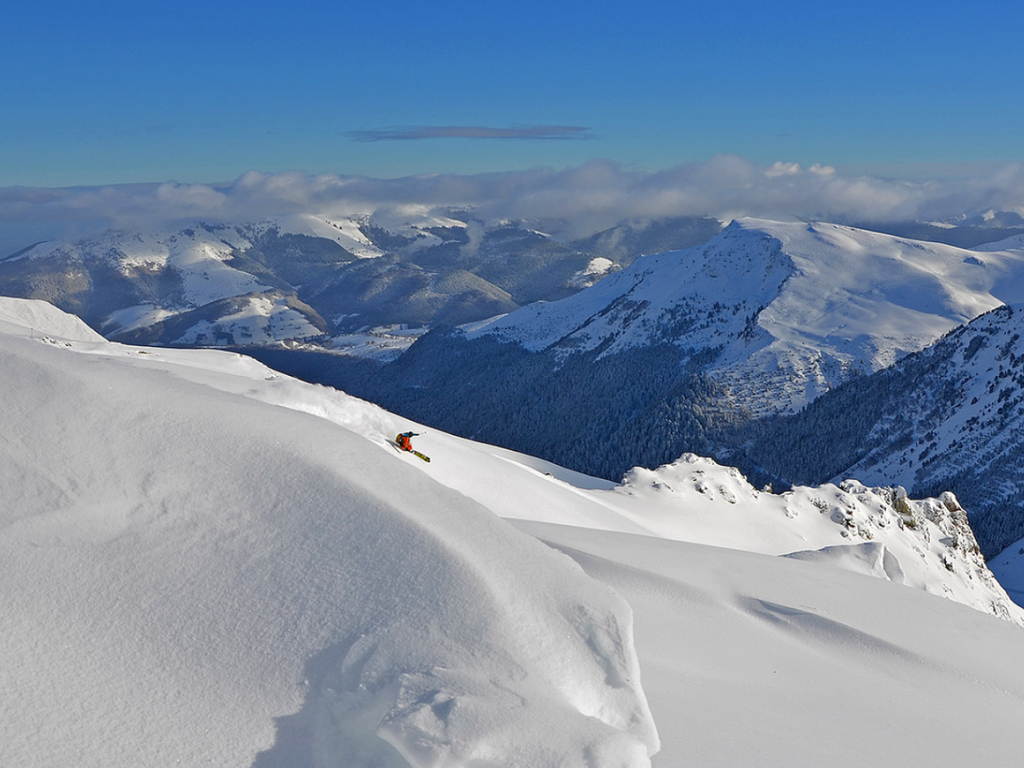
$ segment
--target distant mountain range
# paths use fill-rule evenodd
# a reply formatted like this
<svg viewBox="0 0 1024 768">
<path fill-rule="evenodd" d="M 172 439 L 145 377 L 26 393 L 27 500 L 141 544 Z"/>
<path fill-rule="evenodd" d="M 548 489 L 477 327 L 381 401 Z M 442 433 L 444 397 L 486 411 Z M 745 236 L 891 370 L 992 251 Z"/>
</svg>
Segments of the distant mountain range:
<svg viewBox="0 0 1024 768">
<path fill-rule="evenodd" d="M 733 394 L 738 406 L 760 414 L 794 410 L 853 375 L 880 370 L 911 351 L 918 351 L 947 331 L 1006 301 L 1024 300 L 1024 253 L 1010 250 L 981 253 L 829 224 L 782 223 L 743 219 L 707 243 L 690 249 L 645 257 L 591 289 L 556 304 L 536 304 L 501 318 L 465 328 L 467 340 L 489 335 L 534 352 L 549 350 L 561 355 L 599 350 L 603 357 L 632 348 L 671 344 L 688 357 L 715 358 L 702 367 Z"/>
<path fill-rule="evenodd" d="M 629 222 L 580 242 L 560 242 L 522 222 L 481 222 L 465 210 L 411 215 L 399 221 L 377 221 L 370 215 L 346 218 L 305 215 L 234 225 L 195 222 L 157 232 L 111 231 L 74 242 L 43 242 L 0 260 L 0 295 L 45 300 L 80 317 L 108 338 L 145 344 L 200 346 L 251 345 L 300 340 L 330 346 L 332 337 L 399 326 L 423 329 L 440 324 L 459 324 L 507 312 L 532 301 L 560 299 L 591 285 L 607 273 L 626 266 L 641 252 L 702 242 L 722 229 L 717 219 L 684 218 L 661 222 Z"/>
</svg>

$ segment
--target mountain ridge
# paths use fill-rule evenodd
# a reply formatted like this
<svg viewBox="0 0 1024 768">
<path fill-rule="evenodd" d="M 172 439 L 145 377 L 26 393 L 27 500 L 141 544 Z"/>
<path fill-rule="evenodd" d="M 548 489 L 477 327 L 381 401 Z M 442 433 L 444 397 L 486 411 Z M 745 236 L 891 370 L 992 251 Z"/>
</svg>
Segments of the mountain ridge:
<svg viewBox="0 0 1024 768">
<path fill-rule="evenodd" d="M 1024 434 L 1024 305 L 1003 305 L 954 330 L 929 347 L 896 363 L 891 369 L 856 380 L 818 399 L 798 414 L 767 424 L 764 432 L 750 447 L 746 455 L 761 467 L 792 482 L 818 481 L 854 475 L 865 482 L 903 484 L 913 493 L 931 493 L 940 488 L 953 490 L 972 512 L 972 521 L 986 556 L 992 557 L 1024 535 L 1024 507 L 1019 500 L 1024 483 L 1024 456 L 1020 448 Z"/>
<path fill-rule="evenodd" d="M 513 310 L 525 302 L 569 296 L 632 260 L 632 249 L 646 241 L 643 227 L 626 228 L 614 238 L 612 259 L 600 238 L 589 244 L 559 241 L 523 222 L 480 222 L 468 211 L 408 211 L 398 214 L 386 211 L 338 216 L 292 215 L 246 223 L 181 222 L 163 230 L 113 230 L 71 242 L 47 242 L 31 246 L 0 260 L 0 294 L 43 299 L 79 315 L 110 338 L 161 345 L 261 345 L 290 341 L 315 342 L 324 348 L 347 345 L 346 335 L 357 332 L 384 333 L 391 327 L 427 329 L 437 324 L 458 324 Z M 721 228 L 714 220 L 681 218 L 660 230 L 659 242 L 695 243 Z M 260 295 L 276 290 L 284 301 L 268 310 Z M 196 312 L 211 327 L 191 328 L 187 314 Z M 218 316 L 215 303 L 234 299 L 229 312 Z M 249 304 L 240 320 L 239 304 Z"/>
<path fill-rule="evenodd" d="M 686 251 L 644 257 L 591 289 L 555 304 L 534 305 L 506 316 L 466 327 L 468 340 L 487 334 L 535 352 L 551 348 L 567 354 L 601 347 L 605 355 L 631 346 L 670 343 L 685 349 L 721 349 L 719 357 L 723 380 L 739 392 L 741 405 L 758 413 L 772 412 L 781 400 L 792 411 L 853 374 L 879 370 L 909 351 L 917 351 L 952 328 L 1008 300 L 1024 300 L 1024 254 L 1012 251 L 977 253 L 949 246 L 923 243 L 831 224 L 777 223 L 751 219 L 733 222 L 717 238 Z"/>
</svg>

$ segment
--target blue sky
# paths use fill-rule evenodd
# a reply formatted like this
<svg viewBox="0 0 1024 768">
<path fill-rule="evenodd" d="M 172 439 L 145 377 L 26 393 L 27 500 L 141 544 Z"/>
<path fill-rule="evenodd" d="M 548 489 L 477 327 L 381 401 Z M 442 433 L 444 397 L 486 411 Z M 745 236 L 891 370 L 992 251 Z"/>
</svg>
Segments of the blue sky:
<svg viewBox="0 0 1024 768">
<path fill-rule="evenodd" d="M 498 5 L 478 2 L 281 3 L 259 2 L 38 2 L 5 9 L 0 68 L 0 186 L 63 186 L 173 180 L 186 183 L 231 181 L 247 171 L 357 174 L 385 178 L 428 173 L 472 174 L 543 167 L 571 169 L 594 159 L 608 159 L 626 169 L 655 170 L 732 154 L 763 166 L 782 161 L 913 178 L 963 173 L 1024 160 L 1024 45 L 1024 16 L 1017 2 L 990 2 L 976 7 L 896 0 L 839 5 L 819 2 L 525 2 Z"/>
</svg>

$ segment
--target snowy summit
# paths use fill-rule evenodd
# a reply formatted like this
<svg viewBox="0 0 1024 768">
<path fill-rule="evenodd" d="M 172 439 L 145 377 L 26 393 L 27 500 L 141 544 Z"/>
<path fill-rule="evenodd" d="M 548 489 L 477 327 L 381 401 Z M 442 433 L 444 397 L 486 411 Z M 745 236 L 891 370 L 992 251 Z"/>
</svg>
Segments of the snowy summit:
<svg viewBox="0 0 1024 768">
<path fill-rule="evenodd" d="M 853 374 L 880 370 L 907 353 L 921 349 L 955 327 L 1007 301 L 1024 301 L 1024 253 L 1015 250 L 971 251 L 937 243 L 926 243 L 834 224 L 789 223 L 742 218 L 707 243 L 687 249 L 643 257 L 584 292 L 553 303 L 529 305 L 502 317 L 464 327 L 468 338 L 491 335 L 533 351 L 556 349 L 566 354 L 599 348 L 606 355 L 634 347 L 670 343 L 694 354 L 702 350 L 714 352 L 716 376 L 730 387 L 741 406 L 763 413 L 795 410 Z"/>
</svg>

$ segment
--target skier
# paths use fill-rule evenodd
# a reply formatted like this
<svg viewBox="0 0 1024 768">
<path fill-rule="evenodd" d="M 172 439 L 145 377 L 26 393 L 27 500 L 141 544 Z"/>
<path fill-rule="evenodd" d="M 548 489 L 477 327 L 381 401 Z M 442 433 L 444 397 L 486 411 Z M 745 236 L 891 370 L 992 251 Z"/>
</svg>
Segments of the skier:
<svg viewBox="0 0 1024 768">
<path fill-rule="evenodd" d="M 422 453 L 413 449 L 411 442 L 411 438 L 419 434 L 409 431 L 397 435 L 395 439 L 395 445 L 400 450 L 409 452 L 426 462 L 430 462 L 430 458 Z"/>
<path fill-rule="evenodd" d="M 395 442 L 401 450 L 413 452 L 411 441 L 411 438 L 419 434 L 409 431 L 397 435 Z"/>
</svg>

